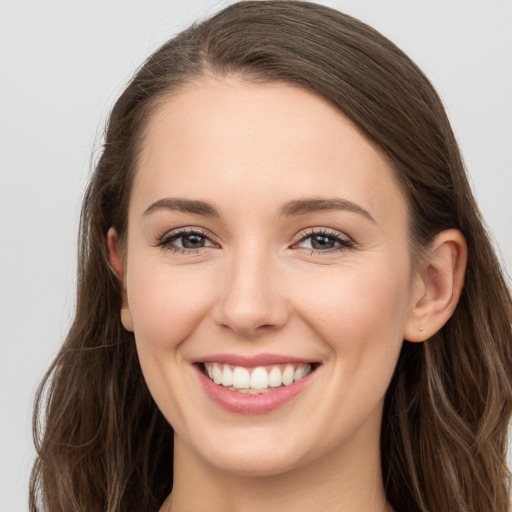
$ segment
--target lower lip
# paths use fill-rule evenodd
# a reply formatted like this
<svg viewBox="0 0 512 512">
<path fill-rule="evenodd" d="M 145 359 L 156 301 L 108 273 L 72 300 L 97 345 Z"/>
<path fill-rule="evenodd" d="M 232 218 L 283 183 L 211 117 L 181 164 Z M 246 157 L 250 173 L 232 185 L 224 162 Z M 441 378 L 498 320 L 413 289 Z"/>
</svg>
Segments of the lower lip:
<svg viewBox="0 0 512 512">
<path fill-rule="evenodd" d="M 202 385 L 206 393 L 213 402 L 224 409 L 231 412 L 249 415 L 254 415 L 267 413 L 277 409 L 288 403 L 299 394 L 303 391 L 310 381 L 314 372 L 312 372 L 300 380 L 288 386 L 281 387 L 274 390 L 258 394 L 252 394 L 239 392 L 230 390 L 223 386 L 216 384 L 206 376 L 198 366 L 195 366 Z"/>
</svg>

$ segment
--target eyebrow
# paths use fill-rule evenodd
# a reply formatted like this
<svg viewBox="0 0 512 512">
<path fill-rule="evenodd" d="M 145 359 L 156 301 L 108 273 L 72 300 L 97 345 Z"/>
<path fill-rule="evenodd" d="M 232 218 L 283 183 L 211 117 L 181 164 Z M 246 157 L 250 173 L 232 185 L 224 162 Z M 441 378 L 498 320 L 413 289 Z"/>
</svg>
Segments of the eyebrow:
<svg viewBox="0 0 512 512">
<path fill-rule="evenodd" d="M 180 198 L 164 198 L 153 203 L 144 211 L 143 216 L 146 216 L 158 210 L 166 210 L 177 211 L 199 215 L 214 217 L 221 217 L 218 211 L 212 204 L 198 200 L 192 200 Z"/>
<path fill-rule="evenodd" d="M 298 216 L 321 211 L 336 210 L 343 210 L 359 214 L 376 224 L 376 222 L 372 215 L 365 209 L 356 203 L 349 200 L 338 198 L 306 198 L 304 199 L 292 200 L 281 207 L 279 213 L 284 216 Z"/>
<path fill-rule="evenodd" d="M 321 211 L 338 210 L 348 211 L 359 214 L 376 224 L 375 220 L 369 212 L 356 203 L 349 200 L 338 198 L 305 198 L 290 201 L 284 204 L 279 210 L 279 216 L 298 216 Z M 185 198 L 163 198 L 153 203 L 144 211 L 143 216 L 147 216 L 156 211 L 161 210 L 179 211 L 181 212 L 212 217 L 220 217 L 219 212 L 213 204 L 204 201 L 184 199 Z"/>
</svg>

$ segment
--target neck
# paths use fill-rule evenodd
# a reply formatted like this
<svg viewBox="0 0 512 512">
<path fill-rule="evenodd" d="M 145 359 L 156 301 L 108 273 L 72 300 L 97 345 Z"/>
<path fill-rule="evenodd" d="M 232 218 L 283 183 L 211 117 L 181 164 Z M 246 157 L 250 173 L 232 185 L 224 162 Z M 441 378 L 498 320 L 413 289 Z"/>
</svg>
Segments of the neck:
<svg viewBox="0 0 512 512">
<path fill-rule="evenodd" d="M 159 512 L 206 511 L 213 512 L 254 512 L 264 510 L 268 512 L 294 512 L 298 510 L 358 512 L 391 512 L 391 508 L 387 506 L 382 482 L 378 436 L 373 436 L 373 446 L 368 446 L 368 438 L 360 440 L 367 443 L 362 447 L 357 441 L 339 447 L 309 464 L 291 469 L 283 473 L 257 476 L 236 474 L 228 472 L 209 463 L 188 447 L 177 435 L 175 441 L 174 471 L 175 477 L 172 494 L 164 504 Z"/>
</svg>

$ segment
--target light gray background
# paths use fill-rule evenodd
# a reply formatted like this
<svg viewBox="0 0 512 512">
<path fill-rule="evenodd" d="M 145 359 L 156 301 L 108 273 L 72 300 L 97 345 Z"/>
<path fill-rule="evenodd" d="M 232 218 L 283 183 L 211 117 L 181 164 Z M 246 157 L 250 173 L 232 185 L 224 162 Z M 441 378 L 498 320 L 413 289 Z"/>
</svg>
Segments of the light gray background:
<svg viewBox="0 0 512 512">
<path fill-rule="evenodd" d="M 36 387 L 67 331 L 74 302 L 76 241 L 79 206 L 90 167 L 91 156 L 101 141 L 101 131 L 107 112 L 131 74 L 152 50 L 196 19 L 232 2 L 207 0 L 83 1 L 0 0 L 0 512 L 26 511 L 28 474 L 34 454 L 31 439 L 31 408 Z M 512 188 L 512 2 L 508 0 L 335 0 L 323 2 L 362 19 L 387 35 L 420 65 L 440 92 L 458 137 L 476 194 L 510 275 L 512 267 L 512 202 L 509 195 Z"/>
</svg>

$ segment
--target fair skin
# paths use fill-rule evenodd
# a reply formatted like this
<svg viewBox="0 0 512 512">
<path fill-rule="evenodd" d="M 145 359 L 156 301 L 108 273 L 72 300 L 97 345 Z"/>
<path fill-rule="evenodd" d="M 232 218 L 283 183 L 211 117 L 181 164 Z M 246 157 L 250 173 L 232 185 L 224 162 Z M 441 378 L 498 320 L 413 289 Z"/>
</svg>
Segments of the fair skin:
<svg viewBox="0 0 512 512">
<path fill-rule="evenodd" d="M 256 85 L 234 79 L 206 78 L 167 98 L 150 121 L 133 186 L 130 203 L 126 252 L 121 254 L 114 229 L 108 231 L 111 260 L 126 290 L 121 316 L 124 327 L 134 332 L 142 370 L 154 400 L 175 431 L 174 488 L 160 511 L 310 511 L 381 512 L 387 508 L 381 476 L 379 438 L 384 397 L 404 339 L 421 343 L 441 328 L 454 310 L 462 285 L 466 251 L 463 238 L 455 229 L 440 233 L 426 257 L 413 267 L 407 233 L 406 202 L 384 157 L 343 114 L 314 94 L 286 84 Z M 270 410 L 259 395 L 246 394 L 211 382 L 202 361 L 226 358 L 238 362 L 240 357 L 259 359 L 269 372 L 274 362 L 282 371 L 291 357 L 312 364 L 312 373 L 293 385 L 298 390 L 291 398 L 272 402 L 276 389 L 267 388 Z M 235 410 L 215 399 L 218 389 L 221 397 L 236 395 Z M 255 408 L 239 408 L 254 399 Z M 250 373 L 256 364 L 245 363 Z"/>
</svg>

